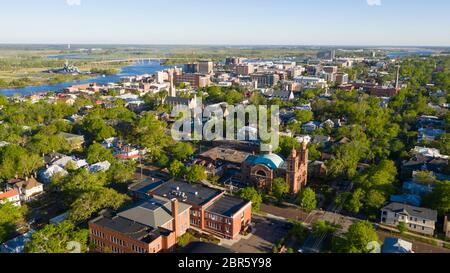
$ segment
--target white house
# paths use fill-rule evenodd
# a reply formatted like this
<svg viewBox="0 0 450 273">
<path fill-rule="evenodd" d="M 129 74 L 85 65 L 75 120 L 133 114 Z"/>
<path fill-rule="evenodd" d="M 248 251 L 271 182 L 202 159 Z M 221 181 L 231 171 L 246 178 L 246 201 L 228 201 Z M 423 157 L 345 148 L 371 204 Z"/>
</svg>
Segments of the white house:
<svg viewBox="0 0 450 273">
<path fill-rule="evenodd" d="M 437 211 L 425 208 L 417 207 L 405 204 L 397 203 L 391 203 L 381 209 L 381 223 L 387 225 L 391 226 L 396 227 L 401 223 L 405 224 L 408 230 L 419 233 L 427 235 L 434 235 L 435 229 L 435 225 L 437 221 Z"/>
<path fill-rule="evenodd" d="M 105 172 L 109 170 L 111 166 L 111 163 L 107 161 L 103 161 L 105 162 L 100 162 L 92 165 L 89 167 L 89 171 L 92 173 L 96 173 L 98 172 L 105 171 Z"/>
<path fill-rule="evenodd" d="M 55 175 L 58 174 L 62 176 L 64 176 L 68 175 L 68 172 L 64 169 L 58 165 L 52 165 L 41 173 L 41 181 L 43 181 L 45 183 L 49 183 L 51 182 L 51 178 Z"/>
<path fill-rule="evenodd" d="M 5 192 L 0 191 L 0 204 L 4 204 L 7 202 L 13 203 L 16 206 L 21 206 L 20 197 L 20 195 L 17 189 L 11 189 Z"/>
<path fill-rule="evenodd" d="M 26 178 L 25 180 L 21 179 L 15 179 L 8 181 L 8 187 L 11 189 L 16 189 L 19 193 L 21 201 L 26 202 L 30 201 L 34 196 L 44 193 L 43 184 L 38 182 L 34 177 L 30 177 L 32 178 Z"/>
</svg>

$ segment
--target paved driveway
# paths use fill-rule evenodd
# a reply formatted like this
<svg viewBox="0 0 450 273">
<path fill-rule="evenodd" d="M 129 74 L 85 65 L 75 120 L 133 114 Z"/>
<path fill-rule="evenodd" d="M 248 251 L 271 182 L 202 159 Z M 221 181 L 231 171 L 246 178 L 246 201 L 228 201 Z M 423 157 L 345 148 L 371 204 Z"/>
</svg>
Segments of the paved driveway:
<svg viewBox="0 0 450 273">
<path fill-rule="evenodd" d="M 254 230 L 253 235 L 246 239 L 242 239 L 230 247 L 234 251 L 240 253 L 271 253 L 273 246 L 278 244 L 282 238 L 288 234 L 289 230 L 289 226 L 286 222 L 280 221 L 274 219 L 270 219 L 258 216 L 253 217 L 254 226 Z"/>
</svg>

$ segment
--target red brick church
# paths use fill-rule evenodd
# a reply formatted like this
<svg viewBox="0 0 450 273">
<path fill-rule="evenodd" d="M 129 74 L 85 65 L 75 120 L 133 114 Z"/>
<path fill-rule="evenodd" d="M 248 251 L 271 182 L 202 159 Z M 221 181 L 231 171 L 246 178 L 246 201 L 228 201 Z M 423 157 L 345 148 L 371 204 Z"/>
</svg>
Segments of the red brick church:
<svg viewBox="0 0 450 273">
<path fill-rule="evenodd" d="M 272 153 L 258 156 L 254 155 L 249 156 L 242 164 L 242 178 L 243 180 L 255 185 L 260 190 L 266 190 L 271 191 L 273 180 L 280 177 L 285 178 L 290 186 L 290 194 L 297 194 L 307 184 L 308 170 L 308 150 L 307 143 L 303 143 L 299 149 L 293 149 L 290 156 L 285 160 L 279 156 Z"/>
</svg>

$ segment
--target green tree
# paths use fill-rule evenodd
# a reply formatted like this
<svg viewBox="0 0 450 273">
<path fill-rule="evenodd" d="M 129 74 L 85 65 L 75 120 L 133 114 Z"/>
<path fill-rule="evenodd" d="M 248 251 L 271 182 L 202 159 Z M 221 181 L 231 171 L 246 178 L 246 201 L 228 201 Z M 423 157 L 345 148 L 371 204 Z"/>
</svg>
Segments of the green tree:
<svg viewBox="0 0 450 273">
<path fill-rule="evenodd" d="M 343 235 L 343 238 L 335 237 L 333 240 L 333 251 L 340 253 L 369 253 L 374 250 L 370 248 L 370 243 L 380 241 L 374 227 L 370 222 L 364 221 L 360 221 L 355 223 L 350 226 L 348 232 Z"/>
<path fill-rule="evenodd" d="M 126 183 L 133 180 L 133 178 L 136 172 L 136 162 L 132 161 L 127 161 L 129 162 L 114 162 L 111 167 L 107 172 L 109 176 L 108 180 L 113 183 Z"/>
<path fill-rule="evenodd" d="M 115 159 L 112 153 L 112 151 L 104 147 L 101 144 L 95 143 L 88 147 L 86 154 L 87 156 L 87 161 L 89 164 L 93 164 L 105 161 L 107 161 L 111 163 L 114 163 Z"/>
<path fill-rule="evenodd" d="M 98 117 L 93 117 L 95 118 L 86 118 L 84 121 L 82 129 L 88 134 L 91 139 L 95 141 L 102 141 L 106 139 L 110 138 L 116 135 L 116 133 L 115 129 L 108 125 L 106 123 L 104 120 Z"/>
<path fill-rule="evenodd" d="M 249 187 L 242 189 L 239 193 L 239 197 L 245 200 L 253 202 L 252 203 L 252 210 L 256 212 L 260 210 L 260 206 L 263 200 L 261 195 L 255 188 L 251 187 Z"/>
<path fill-rule="evenodd" d="M 341 228 L 340 226 L 329 222 L 320 220 L 320 221 L 315 222 L 312 226 L 312 232 L 313 236 L 318 237 L 322 236 L 324 234 L 332 234 L 334 233 Z"/>
<path fill-rule="evenodd" d="M 403 234 L 408 230 L 407 226 L 405 222 L 400 222 L 397 227 L 400 233 Z"/>
<path fill-rule="evenodd" d="M 31 153 L 24 148 L 17 145 L 8 145 L 0 149 L 0 179 L 8 180 L 12 178 L 17 175 L 20 177 L 30 176 L 35 170 L 44 165 L 43 159 L 37 154 Z"/>
<path fill-rule="evenodd" d="M 423 171 L 418 171 L 417 173 L 416 171 L 414 178 L 416 182 L 424 184 L 435 184 L 437 181 L 436 177 L 434 176 L 433 172 Z"/>
<path fill-rule="evenodd" d="M 280 139 L 279 147 L 275 152 L 275 153 L 280 154 L 286 158 L 292 153 L 293 147 L 297 148 L 296 149 L 300 148 L 300 145 L 296 139 L 292 137 L 287 137 L 281 136 Z"/>
<path fill-rule="evenodd" d="M 107 183 L 107 174 L 102 172 L 98 173 L 91 173 L 86 169 L 83 168 L 78 170 L 70 175 L 56 181 L 52 181 L 54 185 L 60 188 L 62 193 L 63 198 L 68 205 L 70 205 L 83 194 L 87 192 L 95 191 L 103 188 Z"/>
<path fill-rule="evenodd" d="M 300 192 L 298 199 L 298 205 L 302 208 L 310 210 L 316 209 L 317 205 L 317 198 L 315 192 L 311 188 L 307 188 Z"/>
<path fill-rule="evenodd" d="M 182 142 L 177 142 L 177 143 L 169 148 L 169 149 L 171 153 L 175 158 L 176 159 L 180 161 L 183 161 L 190 157 L 194 152 L 194 149 L 192 145 L 188 143 Z"/>
<path fill-rule="evenodd" d="M 133 127 L 132 132 L 131 142 L 136 142 L 140 145 L 147 148 L 150 156 L 154 156 L 160 152 L 168 143 L 168 138 L 165 132 L 165 124 L 157 119 L 154 114 L 148 113 L 143 116 L 135 123 Z"/>
<path fill-rule="evenodd" d="M 56 152 L 69 151 L 70 147 L 69 143 L 60 135 L 52 134 L 48 132 L 46 133 L 42 132 L 37 134 L 32 137 L 30 141 L 27 145 L 29 149 L 33 152 L 37 154 L 47 154 L 51 152 Z"/>
<path fill-rule="evenodd" d="M 287 194 L 289 191 L 289 185 L 285 179 L 283 178 L 275 178 L 272 184 L 272 191 L 273 195 L 277 198 L 278 202 L 282 202 L 283 199 L 286 193 Z"/>
<path fill-rule="evenodd" d="M 172 162 L 169 167 L 169 172 L 172 177 L 180 178 L 183 177 L 186 171 L 186 169 L 183 163 L 177 160 L 176 160 Z"/>
<path fill-rule="evenodd" d="M 336 200 L 336 204 L 340 205 L 348 211 L 354 213 L 359 213 L 363 205 L 362 201 L 363 201 L 365 194 L 365 192 L 361 189 L 357 189 L 352 193 L 343 193 L 337 196 Z"/>
<path fill-rule="evenodd" d="M 108 208 L 116 210 L 122 206 L 125 202 L 129 200 L 129 197 L 123 194 L 121 194 L 112 189 L 106 188 L 101 188 L 97 190 L 84 193 L 72 204 L 69 215 L 69 219 L 75 223 L 80 223 L 88 220 L 95 214 L 104 209 Z"/>
<path fill-rule="evenodd" d="M 306 123 L 312 121 L 314 118 L 314 116 L 313 112 L 306 110 L 298 110 L 296 111 L 295 112 L 296 120 L 300 122 L 301 123 Z"/>
<path fill-rule="evenodd" d="M 188 169 L 186 173 L 186 178 L 187 182 L 191 183 L 203 181 L 207 179 L 207 175 L 206 172 L 205 167 L 198 165 L 195 164 L 188 168 Z"/>
<path fill-rule="evenodd" d="M 79 243 L 82 253 L 87 251 L 87 245 L 89 233 L 87 229 L 77 229 L 70 221 L 65 221 L 57 225 L 47 225 L 42 229 L 34 233 L 33 234 L 30 241 L 25 245 L 25 253 L 72 253 L 74 250 L 69 243 L 74 242 Z"/>
<path fill-rule="evenodd" d="M 18 207 L 9 202 L 2 204 L 0 202 L 0 244 L 10 238 L 9 237 L 16 229 L 17 225 L 25 223 L 25 215 L 27 210 L 25 206 Z"/>
<path fill-rule="evenodd" d="M 426 206 L 436 210 L 442 215 L 443 215 L 447 214 L 450 210 L 450 181 L 445 181 L 443 182 L 437 182 L 435 187 L 432 192 L 424 198 L 424 203 Z"/>
</svg>

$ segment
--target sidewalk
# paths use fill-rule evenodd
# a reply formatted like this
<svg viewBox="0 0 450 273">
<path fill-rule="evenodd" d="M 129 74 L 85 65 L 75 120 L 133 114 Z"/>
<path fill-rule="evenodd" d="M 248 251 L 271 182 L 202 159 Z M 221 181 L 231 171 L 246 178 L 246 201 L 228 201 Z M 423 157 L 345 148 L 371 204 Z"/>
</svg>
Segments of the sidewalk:
<svg viewBox="0 0 450 273">
<path fill-rule="evenodd" d="M 382 229 L 396 233 L 399 237 L 406 235 L 411 236 L 404 239 L 409 239 L 410 237 L 417 238 L 417 240 L 421 241 L 425 240 L 427 242 L 432 241 L 436 243 L 436 246 L 443 247 L 444 247 L 444 244 L 450 245 L 450 243 L 442 240 L 431 237 L 424 236 L 419 234 L 413 233 L 407 231 L 402 234 L 399 231 L 399 230 L 393 227 L 388 226 L 380 224 L 377 224 L 377 226 L 381 229 Z"/>
</svg>

